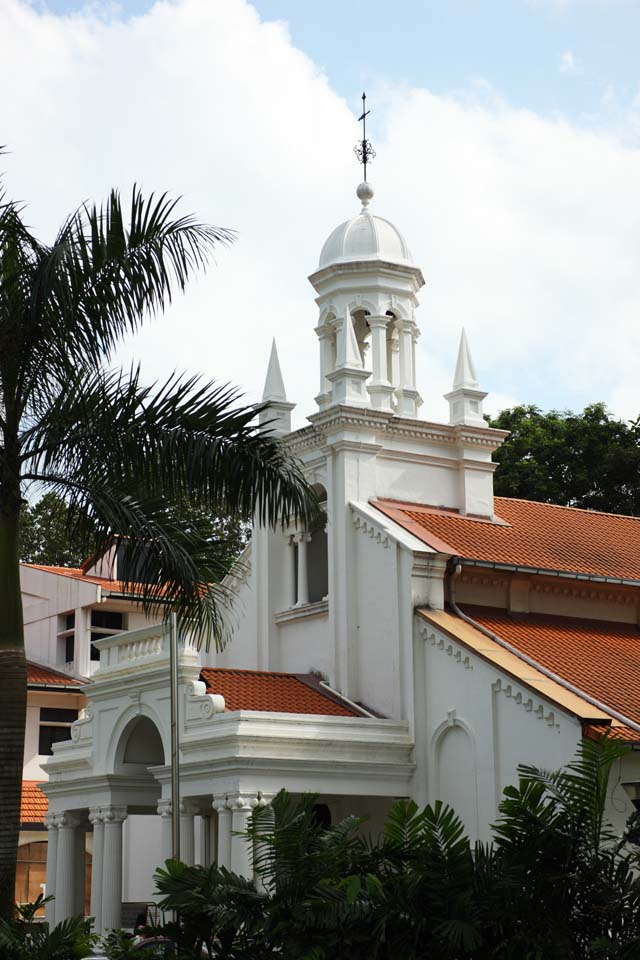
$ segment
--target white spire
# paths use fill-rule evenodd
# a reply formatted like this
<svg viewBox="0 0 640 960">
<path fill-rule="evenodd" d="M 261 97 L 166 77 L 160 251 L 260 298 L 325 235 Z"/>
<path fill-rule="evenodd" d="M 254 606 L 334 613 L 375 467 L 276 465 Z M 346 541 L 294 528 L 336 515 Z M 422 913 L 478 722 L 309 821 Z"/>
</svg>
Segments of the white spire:
<svg viewBox="0 0 640 960">
<path fill-rule="evenodd" d="M 479 385 L 469 347 L 465 329 L 462 328 L 452 389 L 455 390 L 461 388 L 469 387 L 473 389 L 478 389 Z"/>
<path fill-rule="evenodd" d="M 353 319 L 349 310 L 346 308 L 339 327 L 337 347 L 338 361 L 334 370 L 327 373 L 325 378 L 331 383 L 332 403 L 353 406 L 369 406 L 370 402 L 365 385 L 372 371 L 363 370 L 363 362 L 354 327 Z"/>
<path fill-rule="evenodd" d="M 280 366 L 275 338 L 274 336 L 273 340 L 265 383 L 262 398 L 263 401 L 287 401 L 286 393 Z"/>
<path fill-rule="evenodd" d="M 344 338 L 344 359 L 340 365 L 352 369 L 362 369 L 362 359 L 355 331 L 353 320 L 348 311 L 343 321 L 345 325 Z"/>
<path fill-rule="evenodd" d="M 291 432 L 291 412 L 296 405 L 287 401 L 286 393 L 278 356 L 275 338 L 274 337 L 272 345 L 262 400 L 265 405 L 259 415 L 260 423 L 266 425 L 267 429 L 277 436 L 282 436 Z"/>
<path fill-rule="evenodd" d="M 452 391 L 445 395 L 450 407 L 450 424 L 455 425 L 478 427 L 487 427 L 483 415 L 482 402 L 487 394 L 480 389 L 472 359 L 465 331 L 463 327 L 460 340 Z"/>
</svg>

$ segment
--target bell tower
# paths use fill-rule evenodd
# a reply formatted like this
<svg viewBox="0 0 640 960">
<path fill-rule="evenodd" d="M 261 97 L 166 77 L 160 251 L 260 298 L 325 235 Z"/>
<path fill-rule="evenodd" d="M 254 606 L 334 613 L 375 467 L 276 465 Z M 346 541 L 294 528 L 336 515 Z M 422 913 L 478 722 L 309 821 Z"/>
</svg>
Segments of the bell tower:
<svg viewBox="0 0 640 960">
<path fill-rule="evenodd" d="M 416 385 L 415 348 L 419 333 L 414 311 L 418 305 L 417 293 L 424 284 L 423 272 L 413 263 L 407 243 L 395 226 L 385 219 L 371 214 L 369 207 L 375 192 L 369 182 L 363 180 L 356 192 L 362 206 L 359 214 L 343 223 L 332 232 L 322 248 L 318 269 L 309 278 L 318 296 L 319 319 L 316 331 L 320 345 L 320 389 L 316 399 L 320 410 L 340 404 L 368 407 L 407 418 L 416 418 L 421 401 Z"/>
</svg>

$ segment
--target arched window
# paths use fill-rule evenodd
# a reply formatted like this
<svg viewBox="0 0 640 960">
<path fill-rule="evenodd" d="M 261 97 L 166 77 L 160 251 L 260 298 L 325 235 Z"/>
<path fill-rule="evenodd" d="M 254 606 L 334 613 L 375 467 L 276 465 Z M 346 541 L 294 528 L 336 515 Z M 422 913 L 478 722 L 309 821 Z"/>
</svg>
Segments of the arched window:
<svg viewBox="0 0 640 960">
<path fill-rule="evenodd" d="M 321 521 L 311 533 L 311 537 L 308 546 L 308 594 L 310 603 L 320 602 L 328 596 L 328 547 L 326 527 L 326 518 Z M 325 514 L 327 497 L 325 488 L 317 483 L 314 488 Z"/>
</svg>

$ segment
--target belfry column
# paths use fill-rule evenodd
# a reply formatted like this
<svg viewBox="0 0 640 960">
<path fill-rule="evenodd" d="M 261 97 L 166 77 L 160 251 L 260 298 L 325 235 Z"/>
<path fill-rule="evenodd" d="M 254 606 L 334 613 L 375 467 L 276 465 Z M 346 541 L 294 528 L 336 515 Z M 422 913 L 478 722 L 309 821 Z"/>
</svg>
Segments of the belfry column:
<svg viewBox="0 0 640 960">
<path fill-rule="evenodd" d="M 416 418 L 421 399 L 416 389 L 415 380 L 414 345 L 414 338 L 416 330 L 413 320 L 399 320 L 397 323 L 399 334 L 400 384 L 396 392 L 398 407 L 398 416 Z"/>
<path fill-rule="evenodd" d="M 95 930 L 100 936 L 103 931 L 101 920 L 102 908 L 102 883 L 104 848 L 104 822 L 101 808 L 91 808 L 89 812 L 89 819 L 93 827 L 93 842 L 90 911 L 95 920 Z"/>
<path fill-rule="evenodd" d="M 389 322 L 389 316 L 367 316 L 367 322 L 371 331 L 372 353 L 372 380 L 367 386 L 372 406 L 377 409 L 392 411 L 392 405 L 393 389 L 387 377 L 388 364 L 387 351 L 387 329 Z"/>
<path fill-rule="evenodd" d="M 58 838 L 58 828 L 56 815 L 48 812 L 43 819 L 48 833 L 45 894 L 48 896 L 56 894 L 56 869 Z M 56 901 L 53 900 L 45 905 L 45 915 L 50 931 L 55 925 L 55 917 Z"/>
<path fill-rule="evenodd" d="M 121 928 L 122 919 L 122 888 L 123 852 L 122 825 L 127 816 L 127 809 L 123 806 L 111 806 L 103 808 L 104 820 L 104 846 L 102 892 L 102 925 L 104 930 Z"/>
<path fill-rule="evenodd" d="M 335 334 L 334 329 L 326 323 L 316 327 L 315 332 L 318 337 L 320 346 L 320 387 L 318 396 L 315 398 L 320 410 L 327 406 L 331 399 L 331 385 L 327 378 L 327 374 L 331 371 L 333 358 L 332 353 L 332 344 Z"/>
</svg>

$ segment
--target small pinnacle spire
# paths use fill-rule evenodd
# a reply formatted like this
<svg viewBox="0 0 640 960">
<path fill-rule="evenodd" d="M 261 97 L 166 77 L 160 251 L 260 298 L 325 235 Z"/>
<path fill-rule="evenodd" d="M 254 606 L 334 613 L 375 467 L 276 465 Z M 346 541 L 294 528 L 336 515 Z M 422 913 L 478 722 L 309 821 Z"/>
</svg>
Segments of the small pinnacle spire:
<svg viewBox="0 0 640 960">
<path fill-rule="evenodd" d="M 344 366 L 353 369 L 362 369 L 362 359 L 351 315 L 347 312 L 344 321 L 346 325 L 345 336 L 345 359 Z"/>
<path fill-rule="evenodd" d="M 275 401 L 286 402 L 287 398 L 277 352 L 276 342 L 274 336 L 273 340 L 263 394 L 262 401 Z"/>
<path fill-rule="evenodd" d="M 463 388 L 479 389 L 479 385 L 469 347 L 464 327 L 461 334 L 452 390 Z"/>
</svg>

